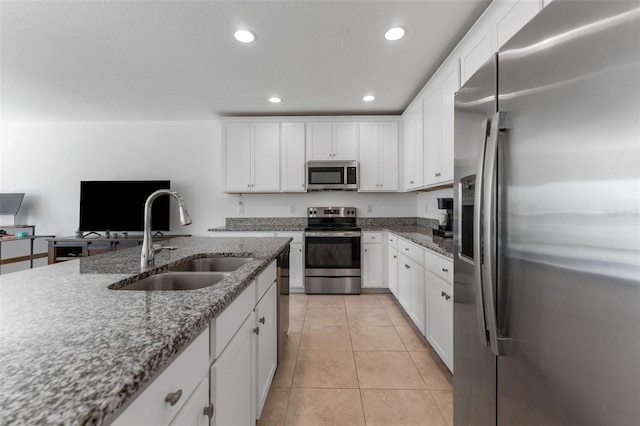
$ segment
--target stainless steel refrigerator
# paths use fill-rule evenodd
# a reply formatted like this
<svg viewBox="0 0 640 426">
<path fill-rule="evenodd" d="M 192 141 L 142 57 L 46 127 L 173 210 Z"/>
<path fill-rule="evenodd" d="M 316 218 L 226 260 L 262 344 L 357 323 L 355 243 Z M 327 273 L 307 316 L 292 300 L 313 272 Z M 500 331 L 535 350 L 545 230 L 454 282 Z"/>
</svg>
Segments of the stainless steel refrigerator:
<svg viewBox="0 0 640 426">
<path fill-rule="evenodd" d="M 458 91 L 455 101 L 454 270 L 454 423 L 458 425 L 640 425 L 640 2 L 554 0 L 520 31 Z"/>
</svg>

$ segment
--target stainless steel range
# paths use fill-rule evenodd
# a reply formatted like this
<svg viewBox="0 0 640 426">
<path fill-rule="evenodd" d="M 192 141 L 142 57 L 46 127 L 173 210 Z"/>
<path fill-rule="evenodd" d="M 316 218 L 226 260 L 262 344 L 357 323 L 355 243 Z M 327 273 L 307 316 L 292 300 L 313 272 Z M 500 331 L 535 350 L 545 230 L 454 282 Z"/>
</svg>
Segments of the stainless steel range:
<svg viewBox="0 0 640 426">
<path fill-rule="evenodd" d="M 310 294 L 361 294 L 361 229 L 356 226 L 356 207 L 308 207 L 308 226 L 305 230 L 305 293 Z"/>
</svg>

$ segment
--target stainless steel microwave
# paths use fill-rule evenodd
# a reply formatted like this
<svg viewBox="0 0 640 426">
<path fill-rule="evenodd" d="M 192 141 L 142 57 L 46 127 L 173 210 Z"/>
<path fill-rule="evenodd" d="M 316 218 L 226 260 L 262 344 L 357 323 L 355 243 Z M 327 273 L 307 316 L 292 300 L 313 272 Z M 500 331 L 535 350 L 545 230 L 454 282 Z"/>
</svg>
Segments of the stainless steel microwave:
<svg viewBox="0 0 640 426">
<path fill-rule="evenodd" d="M 356 161 L 349 161 L 345 162 L 335 161 L 311 161 L 307 163 L 307 191 L 335 190 L 349 190 L 354 191 L 358 189 L 358 165 Z"/>
</svg>

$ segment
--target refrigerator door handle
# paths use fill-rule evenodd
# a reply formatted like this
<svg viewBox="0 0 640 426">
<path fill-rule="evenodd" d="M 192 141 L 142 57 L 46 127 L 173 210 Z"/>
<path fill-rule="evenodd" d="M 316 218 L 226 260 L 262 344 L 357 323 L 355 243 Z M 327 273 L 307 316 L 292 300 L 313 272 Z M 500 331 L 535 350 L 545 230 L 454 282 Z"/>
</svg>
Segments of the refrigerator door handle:
<svg viewBox="0 0 640 426">
<path fill-rule="evenodd" d="M 476 310 L 479 329 L 480 341 L 484 346 L 488 346 L 487 331 L 485 320 L 485 311 L 483 291 L 482 260 L 482 237 L 483 239 L 482 224 L 483 186 L 484 172 L 485 152 L 491 124 L 491 118 L 485 120 L 484 129 L 485 133 L 478 161 L 476 176 L 474 199 L 475 199 L 475 206 L 473 216 L 473 241 L 474 265 L 474 276 L 476 299 Z"/>
<path fill-rule="evenodd" d="M 484 174 L 482 180 L 482 222 L 483 238 L 482 242 L 483 264 L 483 283 L 485 287 L 484 300 L 487 313 L 486 320 L 491 349 L 495 356 L 505 355 L 499 344 L 497 321 L 496 272 L 496 253 L 497 230 L 495 197 L 497 177 L 497 161 L 499 132 L 506 129 L 506 114 L 502 112 L 496 112 L 491 119 L 491 127 L 484 154 Z"/>
</svg>

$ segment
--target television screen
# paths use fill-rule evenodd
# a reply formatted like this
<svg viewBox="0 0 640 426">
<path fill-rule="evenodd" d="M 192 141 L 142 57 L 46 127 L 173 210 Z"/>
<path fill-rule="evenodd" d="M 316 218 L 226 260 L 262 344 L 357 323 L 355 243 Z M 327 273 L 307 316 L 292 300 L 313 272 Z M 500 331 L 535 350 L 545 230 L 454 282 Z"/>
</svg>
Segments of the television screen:
<svg viewBox="0 0 640 426">
<path fill-rule="evenodd" d="M 149 195 L 159 189 L 170 189 L 170 180 L 159 180 L 157 181 L 82 181 L 80 191 L 80 231 L 144 231 L 144 204 Z M 168 231 L 170 227 L 170 196 L 162 196 L 154 200 L 152 208 L 152 231 Z"/>
</svg>

